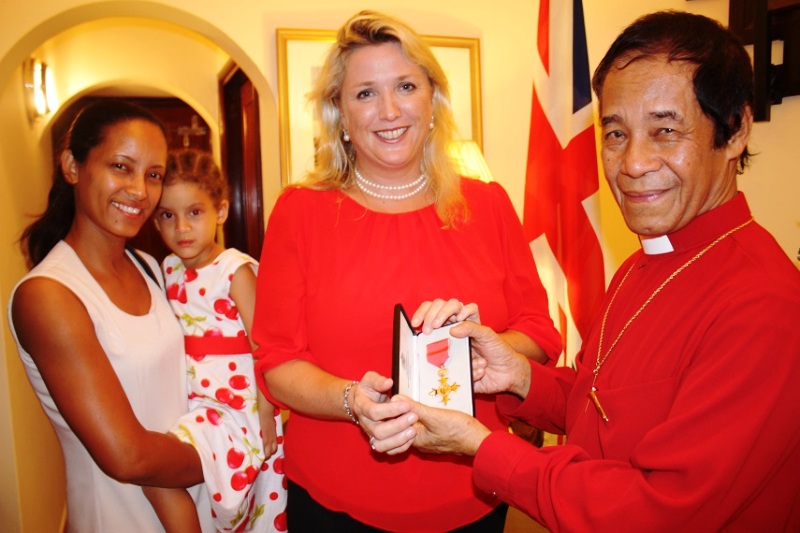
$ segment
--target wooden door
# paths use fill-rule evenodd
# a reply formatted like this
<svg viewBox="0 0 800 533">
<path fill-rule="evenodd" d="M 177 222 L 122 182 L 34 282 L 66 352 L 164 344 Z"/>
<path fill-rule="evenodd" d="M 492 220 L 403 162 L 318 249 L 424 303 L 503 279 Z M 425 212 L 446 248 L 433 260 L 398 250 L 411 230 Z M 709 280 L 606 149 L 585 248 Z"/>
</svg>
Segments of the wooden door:
<svg viewBox="0 0 800 533">
<path fill-rule="evenodd" d="M 230 186 L 230 210 L 228 219 L 225 225 L 225 247 L 234 247 L 259 260 L 264 234 L 264 215 L 262 201 L 260 137 L 258 95 L 252 83 L 238 67 L 233 66 L 226 75 L 222 77 L 220 93 L 222 98 L 223 121 L 222 150 L 223 168 Z"/>
</svg>

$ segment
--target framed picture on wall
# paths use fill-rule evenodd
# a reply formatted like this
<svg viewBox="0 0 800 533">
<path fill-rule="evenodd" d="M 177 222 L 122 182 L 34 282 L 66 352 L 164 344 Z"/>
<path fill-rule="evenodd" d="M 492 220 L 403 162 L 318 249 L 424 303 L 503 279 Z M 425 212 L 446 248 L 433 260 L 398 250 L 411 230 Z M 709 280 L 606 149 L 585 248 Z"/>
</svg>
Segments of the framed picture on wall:
<svg viewBox="0 0 800 533">
<path fill-rule="evenodd" d="M 314 124 L 313 111 L 306 98 L 328 51 L 335 40 L 335 30 L 294 29 L 280 28 L 276 31 L 277 49 L 280 142 L 282 182 L 288 184 L 299 181 L 307 171 L 313 168 L 315 131 L 319 127 Z M 482 148 L 480 53 L 478 38 L 423 36 L 442 67 L 450 85 L 451 101 L 457 127 L 457 136 L 463 140 L 473 140 Z"/>
</svg>

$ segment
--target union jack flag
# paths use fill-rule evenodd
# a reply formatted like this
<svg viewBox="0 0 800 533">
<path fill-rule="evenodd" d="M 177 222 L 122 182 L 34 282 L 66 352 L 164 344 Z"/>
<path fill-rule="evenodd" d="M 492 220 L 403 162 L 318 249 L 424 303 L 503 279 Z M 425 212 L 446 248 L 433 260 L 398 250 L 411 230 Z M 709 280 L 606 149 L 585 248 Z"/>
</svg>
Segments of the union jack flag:
<svg viewBox="0 0 800 533">
<path fill-rule="evenodd" d="M 586 37 L 581 0 L 540 0 L 530 129 L 523 218 L 523 226 L 533 252 L 541 279 L 547 290 L 551 315 L 562 336 L 564 348 L 559 364 L 572 366 L 594 316 L 598 311 L 605 288 L 604 263 L 599 234 L 598 171 Z"/>
</svg>

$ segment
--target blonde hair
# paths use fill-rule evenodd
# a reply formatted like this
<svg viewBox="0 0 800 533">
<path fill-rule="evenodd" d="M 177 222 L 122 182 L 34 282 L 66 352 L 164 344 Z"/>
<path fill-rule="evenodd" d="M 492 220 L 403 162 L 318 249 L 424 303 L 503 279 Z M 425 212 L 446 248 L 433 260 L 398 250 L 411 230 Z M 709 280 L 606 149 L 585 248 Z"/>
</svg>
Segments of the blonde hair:
<svg viewBox="0 0 800 533">
<path fill-rule="evenodd" d="M 429 179 L 431 189 L 434 193 L 437 213 L 447 226 L 466 220 L 468 213 L 466 202 L 460 190 L 460 180 L 453 163 L 447 153 L 456 129 L 450 102 L 449 85 L 444 72 L 429 47 L 415 31 L 398 19 L 372 11 L 361 11 L 349 19 L 338 31 L 336 41 L 332 47 L 308 97 L 314 108 L 315 117 L 321 126 L 316 158 L 316 169 L 307 175 L 303 185 L 315 189 L 338 190 L 350 187 L 354 180 L 355 146 L 343 140 L 343 130 L 339 105 L 344 77 L 350 55 L 359 48 L 387 43 L 396 43 L 405 57 L 424 71 L 432 87 L 433 128 L 424 143 L 421 167 Z"/>
</svg>

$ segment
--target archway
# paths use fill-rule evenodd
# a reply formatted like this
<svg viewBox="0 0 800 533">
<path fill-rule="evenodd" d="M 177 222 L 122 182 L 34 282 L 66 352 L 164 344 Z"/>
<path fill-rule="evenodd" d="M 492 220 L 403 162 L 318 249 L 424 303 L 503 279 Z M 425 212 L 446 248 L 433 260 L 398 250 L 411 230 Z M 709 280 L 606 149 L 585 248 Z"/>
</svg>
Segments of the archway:
<svg viewBox="0 0 800 533">
<path fill-rule="evenodd" d="M 0 175 L 2 223 L 0 233 L 3 248 L 4 266 L 0 275 L 0 293 L 4 303 L 8 301 L 11 289 L 24 272 L 21 254 L 15 242 L 22 227 L 28 223 L 30 215 L 39 210 L 46 195 L 44 184 L 49 180 L 50 154 L 50 130 L 56 114 L 48 115 L 39 124 L 32 126 L 28 121 L 21 95 L 20 65 L 34 51 L 58 35 L 87 22 L 123 17 L 171 24 L 202 36 L 215 44 L 245 72 L 258 90 L 262 131 L 261 153 L 266 163 L 264 167 L 273 178 L 265 182 L 264 193 L 268 202 L 280 190 L 276 99 L 263 74 L 235 40 L 210 23 L 188 12 L 168 6 L 138 0 L 123 2 L 95 2 L 55 14 L 26 33 L 0 59 L 0 112 L 6 132 L 0 145 Z M 43 433 L 52 432 L 31 390 L 11 339 L 5 337 L 3 356 L 4 372 L 0 372 L 1 386 L 8 391 L 8 402 L 0 399 L 0 448 L 10 452 L 0 457 L 0 471 L 5 479 L 14 479 L 0 488 L 0 500 L 20 503 L 20 508 L 0 510 L 0 521 L 15 531 L 17 524 L 31 530 L 57 530 L 52 521 L 61 519 L 40 511 L 42 498 L 49 503 L 47 507 L 58 515 L 64 506 L 63 490 L 48 492 L 53 485 L 63 484 L 63 474 L 59 478 L 60 454 L 54 438 L 42 438 Z M 155 80 L 145 80 L 145 85 L 197 104 L 192 94 L 175 87 L 163 87 Z M 81 88 L 59 95 L 63 101 L 69 102 L 85 93 L 99 89 L 100 85 L 86 85 Z M 125 79 L 113 77 L 105 80 L 109 86 L 142 85 L 143 79 Z M 207 121 L 218 130 L 216 111 L 206 106 L 198 105 Z"/>
</svg>

